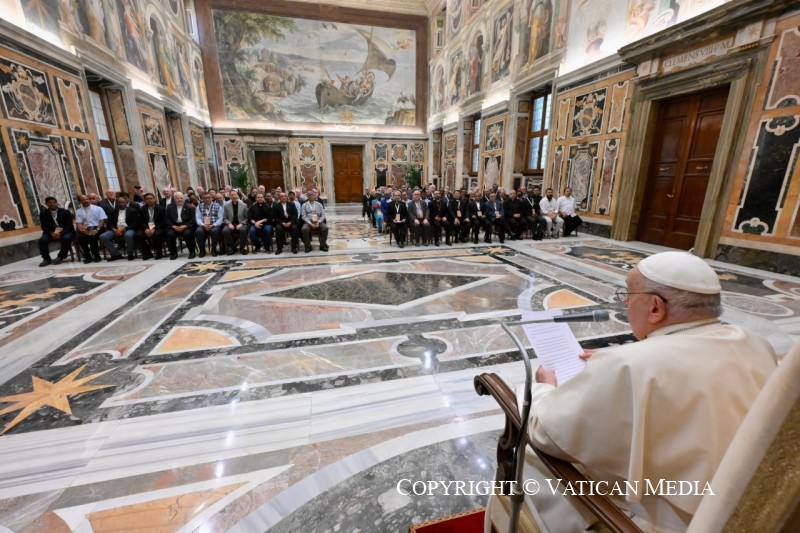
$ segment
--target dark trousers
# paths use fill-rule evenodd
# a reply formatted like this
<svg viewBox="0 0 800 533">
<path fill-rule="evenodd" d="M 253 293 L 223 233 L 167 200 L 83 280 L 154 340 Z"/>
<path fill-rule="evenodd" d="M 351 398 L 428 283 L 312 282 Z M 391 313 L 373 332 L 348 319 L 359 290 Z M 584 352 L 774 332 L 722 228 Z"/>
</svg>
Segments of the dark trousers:
<svg viewBox="0 0 800 533">
<path fill-rule="evenodd" d="M 433 220 L 431 221 L 433 232 L 434 239 L 436 243 L 440 242 L 442 229 L 444 229 L 445 233 L 446 241 L 449 242 L 451 234 L 451 226 L 448 220 L 442 217 L 439 221 Z"/>
<path fill-rule="evenodd" d="M 480 218 L 476 216 L 475 217 L 471 217 L 471 221 L 473 238 L 473 242 L 476 243 L 478 242 L 479 234 L 481 227 L 484 231 L 484 240 L 488 241 L 490 239 L 491 231 L 491 222 L 484 216 Z"/>
<path fill-rule="evenodd" d="M 174 255 L 177 254 L 177 237 L 182 236 L 188 248 L 190 253 L 194 254 L 196 250 L 195 235 L 191 229 L 187 228 L 180 232 L 179 232 L 171 228 L 167 232 L 167 242 L 170 254 Z"/>
<path fill-rule="evenodd" d="M 430 238 L 431 228 L 430 224 L 426 221 L 420 221 L 419 224 L 415 222 L 410 223 L 413 238 L 417 244 L 421 239 L 427 242 Z"/>
<path fill-rule="evenodd" d="M 524 225 L 525 223 L 523 218 L 514 218 L 513 216 L 507 218 L 506 222 L 507 228 L 508 233 L 512 235 L 517 238 L 521 238 L 521 234 L 525 226 Z"/>
<path fill-rule="evenodd" d="M 328 225 L 322 221 L 316 230 L 319 236 L 319 244 L 321 248 L 327 246 Z M 306 248 L 311 248 L 311 241 L 312 229 L 310 224 L 304 224 L 301 230 L 302 239 Z"/>
<path fill-rule="evenodd" d="M 471 224 L 469 218 L 458 219 L 460 224 L 455 224 L 455 218 L 453 224 L 453 233 L 456 238 L 460 237 L 462 242 L 466 242 L 468 237 L 471 230 Z"/>
<path fill-rule="evenodd" d="M 253 246 L 257 251 L 263 244 L 265 250 L 271 250 L 271 241 L 273 230 L 273 226 L 265 223 L 266 224 L 262 224 L 260 231 L 255 225 L 250 225 L 250 240 Z"/>
<path fill-rule="evenodd" d="M 70 250 L 74 235 L 71 231 L 67 233 L 62 233 L 59 240 L 60 242 L 60 250 L 58 256 L 62 260 L 66 258 Z M 39 250 L 43 260 L 49 261 L 50 259 L 49 243 L 55 240 L 46 232 L 43 233 L 39 240 Z"/>
<path fill-rule="evenodd" d="M 85 260 L 93 257 L 100 259 L 99 246 L 99 233 L 95 235 L 91 236 L 80 233 L 78 235 L 78 241 Z"/>
<path fill-rule="evenodd" d="M 496 218 L 492 223 L 495 232 L 499 238 L 500 243 L 504 243 L 506 230 L 506 224 L 505 219 L 501 217 L 502 218 Z"/>
<path fill-rule="evenodd" d="M 161 258 L 164 239 L 164 233 L 162 229 L 156 229 L 150 238 L 148 238 L 143 231 L 136 232 L 135 239 L 138 243 L 143 258 L 149 258 L 154 255 Z"/>
<path fill-rule="evenodd" d="M 566 236 L 577 229 L 582 223 L 581 219 L 577 214 L 572 216 L 564 216 L 564 222 L 563 235 Z"/>
<path fill-rule="evenodd" d="M 234 252 L 235 248 L 233 238 L 234 234 L 238 234 L 237 236 L 240 250 L 245 250 L 247 245 L 248 227 L 246 224 L 242 224 L 241 228 L 238 232 L 235 230 L 231 230 L 229 226 L 225 225 L 222 230 L 222 234 L 226 249 L 229 254 Z"/>
<path fill-rule="evenodd" d="M 401 223 L 395 223 L 394 221 L 390 221 L 390 226 L 394 236 L 395 240 L 398 244 L 403 243 L 404 245 L 406 238 L 408 229 L 405 222 Z"/>
<path fill-rule="evenodd" d="M 285 228 L 282 223 L 276 222 L 275 230 L 277 251 L 282 251 L 286 238 L 287 231 L 290 232 L 291 238 L 291 244 L 292 250 L 296 250 L 298 248 L 299 234 L 297 224 L 291 224 L 290 228 Z"/>
<path fill-rule="evenodd" d="M 220 233 L 220 226 L 212 226 L 210 230 L 206 231 L 204 226 L 199 226 L 195 232 L 195 239 L 200 253 L 205 251 L 207 238 L 210 237 L 211 241 L 211 247 L 212 253 L 216 251 Z"/>
</svg>

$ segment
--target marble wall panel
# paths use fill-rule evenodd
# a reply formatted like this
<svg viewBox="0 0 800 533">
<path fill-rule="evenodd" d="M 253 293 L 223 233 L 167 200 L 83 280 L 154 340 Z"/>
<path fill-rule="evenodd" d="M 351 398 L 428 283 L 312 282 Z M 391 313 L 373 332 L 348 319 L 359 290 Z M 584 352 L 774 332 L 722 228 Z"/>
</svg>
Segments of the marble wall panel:
<svg viewBox="0 0 800 533">
<path fill-rule="evenodd" d="M 102 188 L 94 155 L 95 151 L 92 141 L 85 139 L 71 138 L 73 153 L 77 162 L 76 168 L 79 175 L 79 179 L 83 190 L 90 192 L 98 193 L 102 191 Z"/>
<path fill-rule="evenodd" d="M 630 81 L 626 80 L 615 84 L 611 87 L 611 99 L 607 129 L 607 133 L 611 133 L 620 132 L 622 129 L 629 96 L 629 91 Z"/>
<path fill-rule="evenodd" d="M 14 61 L 4 57 L 0 57 L 0 94 L 2 94 L 3 111 L 6 118 L 20 121 L 57 127 L 58 123 L 53 101 L 54 101 L 47 75 L 44 71 L 23 63 Z"/>
<path fill-rule="evenodd" d="M 0 143 L 0 228 L 3 232 L 24 227 L 25 223 L 24 211 L 20 211 L 21 204 L 19 190 L 11 172 L 6 169 L 10 167 L 10 159 L 6 152 L 4 143 Z"/>
<path fill-rule="evenodd" d="M 599 181 L 598 196 L 594 212 L 602 215 L 611 212 L 612 193 L 617 171 L 620 141 L 619 139 L 610 139 L 605 141 L 604 145 L 602 162 Z"/>
<path fill-rule="evenodd" d="M 116 143 L 119 145 L 132 145 L 129 123 L 125 109 L 123 95 L 120 90 L 108 89 L 105 92 L 108 104 Z"/>
<path fill-rule="evenodd" d="M 770 87 L 764 109 L 773 109 L 781 107 L 800 105 L 800 28 L 793 27 L 781 32 L 779 48 L 774 62 Z"/>
<path fill-rule="evenodd" d="M 56 78 L 56 84 L 58 91 L 60 103 L 66 119 L 65 123 L 65 127 L 70 130 L 83 133 L 87 133 L 87 124 L 83 106 L 81 100 L 80 87 L 78 83 L 65 80 L 61 78 Z"/>
<path fill-rule="evenodd" d="M 563 146 L 556 146 L 553 152 L 553 158 L 551 180 L 551 187 L 556 191 L 560 190 L 563 174 L 564 152 L 565 147 Z"/>
<path fill-rule="evenodd" d="M 9 132 L 17 161 L 23 165 L 21 172 L 30 177 L 33 195 L 27 198 L 32 213 L 36 213 L 34 217 L 34 224 L 38 224 L 38 213 L 46 197 L 51 196 L 55 197 L 62 206 L 71 205 L 76 195 L 75 185 L 69 172 L 63 137 L 56 135 L 38 137 L 31 133 L 23 130 L 11 129 Z"/>
<path fill-rule="evenodd" d="M 569 149 L 569 155 L 567 163 L 567 181 L 566 185 L 573 189 L 573 194 L 576 200 L 576 210 L 589 211 L 592 206 L 592 198 L 599 145 L 596 141 L 585 145 L 571 145 Z"/>
<path fill-rule="evenodd" d="M 572 119 L 571 138 L 600 134 L 602 130 L 602 126 L 607 89 L 603 88 L 598 90 L 576 96 L 572 114 Z"/>
<path fill-rule="evenodd" d="M 758 135 L 751 151 L 750 169 L 744 183 L 734 224 L 733 231 L 757 235 L 766 235 L 775 234 L 777 219 L 783 207 L 783 200 L 787 185 L 793 174 L 797 161 L 797 152 L 800 147 L 800 115 L 792 115 L 766 119 L 760 122 Z"/>
<path fill-rule="evenodd" d="M 556 135 L 555 140 L 565 140 L 567 136 L 568 127 L 570 120 L 571 98 L 562 98 L 558 100 L 558 108 L 556 116 Z"/>
<path fill-rule="evenodd" d="M 183 134 L 181 117 L 175 116 L 170 116 L 169 119 L 170 128 L 171 128 L 174 151 L 176 156 L 183 156 L 187 155 L 186 145 Z"/>
</svg>

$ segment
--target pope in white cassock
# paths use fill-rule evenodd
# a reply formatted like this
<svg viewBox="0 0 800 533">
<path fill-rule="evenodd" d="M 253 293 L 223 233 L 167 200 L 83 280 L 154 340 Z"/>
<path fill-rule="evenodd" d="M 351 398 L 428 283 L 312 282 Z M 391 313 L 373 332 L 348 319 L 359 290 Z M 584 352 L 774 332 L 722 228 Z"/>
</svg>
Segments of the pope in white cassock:
<svg viewBox="0 0 800 533">
<path fill-rule="evenodd" d="M 574 463 L 594 481 L 607 481 L 606 495 L 617 481 L 623 486 L 639 485 L 637 493 L 630 490 L 615 500 L 645 532 L 685 531 L 707 486 L 740 424 L 776 364 L 774 350 L 763 338 L 741 327 L 721 323 L 720 286 L 718 276 L 704 261 L 686 252 L 663 252 L 644 259 L 627 275 L 627 289 L 618 291 L 618 297 L 626 304 L 631 328 L 638 342 L 583 354 L 588 360 L 584 370 L 564 384 L 557 384 L 554 372 L 538 368 L 532 391 L 532 408 L 528 431 L 533 444 L 547 453 Z M 529 449 L 526 455 L 525 479 L 538 479 L 541 489 L 525 500 L 542 530 L 561 533 L 591 529 L 593 519 L 575 498 L 561 495 L 563 488 L 554 495 L 546 479 L 554 478 Z M 689 481 L 700 490 L 687 495 L 647 494 L 647 482 L 656 487 L 660 480 Z M 492 516 L 507 524 L 507 516 L 493 495 L 487 507 L 487 530 Z M 522 390 L 518 391 L 518 402 L 522 405 Z"/>
</svg>

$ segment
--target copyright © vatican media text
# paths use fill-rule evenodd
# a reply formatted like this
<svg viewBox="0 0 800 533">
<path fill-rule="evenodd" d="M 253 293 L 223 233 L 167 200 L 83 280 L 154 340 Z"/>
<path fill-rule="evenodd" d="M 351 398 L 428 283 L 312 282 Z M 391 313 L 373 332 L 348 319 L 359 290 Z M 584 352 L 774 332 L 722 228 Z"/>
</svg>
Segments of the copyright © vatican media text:
<svg viewBox="0 0 800 533">
<path fill-rule="evenodd" d="M 653 495 L 663 496 L 714 495 L 709 482 L 661 479 L 654 481 L 647 479 L 643 482 L 635 481 L 614 482 L 589 480 L 573 482 L 556 479 L 547 479 L 543 490 L 549 490 L 552 494 L 573 495 L 598 495 L 623 497 Z M 401 495 L 432 496 L 443 496 L 510 495 L 514 494 L 515 481 L 477 481 L 412 480 L 403 478 L 398 482 L 396 488 Z M 543 487 L 536 479 L 523 480 L 520 488 L 526 495 L 536 495 Z"/>
</svg>

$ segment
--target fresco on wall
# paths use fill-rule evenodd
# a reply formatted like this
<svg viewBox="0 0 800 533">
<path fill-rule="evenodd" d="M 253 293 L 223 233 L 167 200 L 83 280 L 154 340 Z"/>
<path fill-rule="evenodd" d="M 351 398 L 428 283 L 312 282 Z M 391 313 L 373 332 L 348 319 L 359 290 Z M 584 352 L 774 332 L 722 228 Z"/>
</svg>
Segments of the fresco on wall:
<svg viewBox="0 0 800 533">
<path fill-rule="evenodd" d="M 503 146 L 505 120 L 501 120 L 497 122 L 486 125 L 486 135 L 484 147 L 484 151 L 486 152 L 502 150 Z"/>
<path fill-rule="evenodd" d="M 225 113 L 226 118 L 237 120 L 263 120 L 291 122 L 416 125 L 416 34 L 411 30 L 347 24 L 215 9 L 213 15 Z"/>
<path fill-rule="evenodd" d="M 449 0 L 449 5 L 446 11 L 449 22 L 449 40 L 452 40 L 459 32 L 463 24 L 463 0 Z"/>
<path fill-rule="evenodd" d="M 524 9 L 521 16 L 525 17 L 523 29 L 520 33 L 520 43 L 521 61 L 523 65 L 527 66 L 548 53 L 550 49 L 551 35 L 551 29 L 553 21 L 554 7 L 552 0 L 526 0 Z"/>
<path fill-rule="evenodd" d="M 137 7 L 136 0 L 117 0 L 117 11 L 120 21 L 122 37 L 127 61 L 139 69 L 146 72 L 149 71 L 147 58 L 148 56 L 145 44 L 144 32 L 145 24 L 141 16 L 141 12 Z"/>
<path fill-rule="evenodd" d="M 467 95 L 471 95 L 481 91 L 484 85 L 484 67 L 485 63 L 484 58 L 485 50 L 483 33 L 479 30 L 471 38 L 468 45 L 467 88 Z"/>
<path fill-rule="evenodd" d="M 455 105 L 460 101 L 463 84 L 464 73 L 463 56 L 461 52 L 459 51 L 452 56 L 450 64 L 449 79 L 447 87 L 447 92 L 449 100 L 449 105 Z"/>
<path fill-rule="evenodd" d="M 437 67 L 434 79 L 433 104 L 432 108 L 435 113 L 444 110 L 445 96 L 445 91 L 444 70 L 441 65 Z"/>
<path fill-rule="evenodd" d="M 509 74 L 511 59 L 512 23 L 512 18 L 513 6 L 509 6 L 507 9 L 499 13 L 495 18 L 493 24 L 492 58 L 491 63 L 491 78 L 492 82 L 496 82 Z"/>
</svg>

